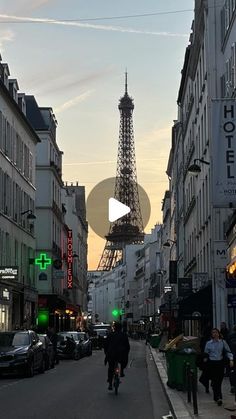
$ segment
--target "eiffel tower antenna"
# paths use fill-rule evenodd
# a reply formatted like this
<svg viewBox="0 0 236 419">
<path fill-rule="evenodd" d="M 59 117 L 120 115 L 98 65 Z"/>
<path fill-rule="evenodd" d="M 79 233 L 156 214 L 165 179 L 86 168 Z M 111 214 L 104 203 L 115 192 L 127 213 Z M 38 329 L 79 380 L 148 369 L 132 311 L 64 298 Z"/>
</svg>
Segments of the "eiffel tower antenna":
<svg viewBox="0 0 236 419">
<path fill-rule="evenodd" d="M 124 248 L 128 244 L 142 243 L 144 237 L 142 216 L 140 206 L 138 189 L 136 169 L 135 148 L 132 117 L 134 108 L 133 100 L 128 94 L 127 69 L 125 75 L 125 92 L 124 96 L 120 98 L 118 108 L 120 112 L 120 121 L 117 165 L 114 198 L 131 208 L 130 213 L 110 224 L 110 228 L 106 238 L 106 243 L 97 270 L 104 271 L 109 271 L 117 264 L 115 263 L 122 261 Z"/>
</svg>

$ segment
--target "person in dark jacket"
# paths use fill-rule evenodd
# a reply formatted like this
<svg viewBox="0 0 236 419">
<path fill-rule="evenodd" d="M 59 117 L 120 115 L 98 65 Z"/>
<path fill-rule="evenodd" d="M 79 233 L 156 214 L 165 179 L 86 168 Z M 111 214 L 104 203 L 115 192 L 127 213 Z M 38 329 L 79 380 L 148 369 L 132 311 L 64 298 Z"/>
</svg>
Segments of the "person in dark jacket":
<svg viewBox="0 0 236 419">
<path fill-rule="evenodd" d="M 46 333 L 52 343 L 54 352 L 54 360 L 55 364 L 59 364 L 59 359 L 58 352 L 57 348 L 58 336 L 53 327 L 49 327 Z"/>
<path fill-rule="evenodd" d="M 234 358 L 234 364 L 236 367 L 236 325 L 234 325 L 233 330 L 233 332 L 228 335 L 228 342 L 229 346 Z M 231 389 L 231 393 L 235 393 L 236 387 L 236 368 L 234 367 L 235 368 L 231 369 L 229 376 Z"/>
<path fill-rule="evenodd" d="M 109 385 L 108 389 L 112 391 L 112 382 L 114 373 L 115 365 L 120 362 L 121 368 L 120 376 L 124 378 L 124 370 L 128 363 L 128 356 L 130 348 L 128 337 L 126 333 L 122 332 L 120 323 L 115 322 L 113 326 L 113 330 L 107 337 L 105 341 L 104 349 L 105 355 L 105 366 L 108 362 L 108 380 Z"/>
<path fill-rule="evenodd" d="M 226 324 L 225 322 L 221 322 L 220 327 L 220 332 L 221 338 L 227 342 L 228 344 L 229 329 L 228 329 Z"/>
</svg>

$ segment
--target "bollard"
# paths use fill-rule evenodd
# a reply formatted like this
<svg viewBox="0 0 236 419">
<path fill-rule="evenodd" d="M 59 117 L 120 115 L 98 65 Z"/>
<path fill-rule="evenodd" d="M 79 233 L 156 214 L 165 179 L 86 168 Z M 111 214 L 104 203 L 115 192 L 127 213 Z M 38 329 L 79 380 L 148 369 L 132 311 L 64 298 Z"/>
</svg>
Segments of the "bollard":
<svg viewBox="0 0 236 419">
<path fill-rule="evenodd" d="M 192 391 L 193 405 L 194 415 L 198 415 L 198 411 L 197 394 L 197 386 L 196 377 L 193 370 L 192 369 L 190 373 L 191 375 L 191 385 Z"/>
<path fill-rule="evenodd" d="M 190 364 L 188 363 L 186 363 L 186 378 L 187 394 L 187 402 L 190 403 L 191 403 L 191 383 L 190 368 Z"/>
</svg>

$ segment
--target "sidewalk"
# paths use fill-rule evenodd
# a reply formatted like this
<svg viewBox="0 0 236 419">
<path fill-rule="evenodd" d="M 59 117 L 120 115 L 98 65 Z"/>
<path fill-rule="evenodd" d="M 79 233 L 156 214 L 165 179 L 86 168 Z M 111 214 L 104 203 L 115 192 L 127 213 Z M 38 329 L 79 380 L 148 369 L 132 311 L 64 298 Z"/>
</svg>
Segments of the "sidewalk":
<svg viewBox="0 0 236 419">
<path fill-rule="evenodd" d="M 166 395 L 175 413 L 175 419 L 190 419 L 194 418 L 209 419 L 216 419 L 217 416 L 220 419 L 231 419 L 231 415 L 236 415 L 236 406 L 234 403 L 234 396 L 230 392 L 230 386 L 229 379 L 226 377 L 223 382 L 222 388 L 223 398 L 223 406 L 219 407 L 213 400 L 212 392 L 210 389 L 210 394 L 206 394 L 203 386 L 198 382 L 198 391 L 197 395 L 198 403 L 198 415 L 193 415 L 193 407 L 192 403 L 187 403 L 187 394 L 188 393 L 169 388 L 167 385 L 167 377 L 165 356 L 164 353 L 160 353 L 158 349 L 153 348 L 149 346 L 153 359 L 155 363 Z M 235 411 L 226 410 L 226 407 L 235 408 Z"/>
</svg>

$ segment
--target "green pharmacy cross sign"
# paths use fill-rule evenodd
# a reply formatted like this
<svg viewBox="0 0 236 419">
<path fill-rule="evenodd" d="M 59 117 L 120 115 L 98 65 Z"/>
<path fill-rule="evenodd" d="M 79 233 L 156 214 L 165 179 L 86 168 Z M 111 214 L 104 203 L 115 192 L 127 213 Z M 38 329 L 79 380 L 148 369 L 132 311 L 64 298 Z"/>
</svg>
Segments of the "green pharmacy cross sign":
<svg viewBox="0 0 236 419">
<path fill-rule="evenodd" d="M 42 270 L 46 270 L 47 269 L 47 265 L 51 265 L 52 261 L 51 258 L 48 258 L 46 253 L 41 253 L 38 258 L 35 259 L 35 264 L 40 266 L 41 271 Z"/>
</svg>

